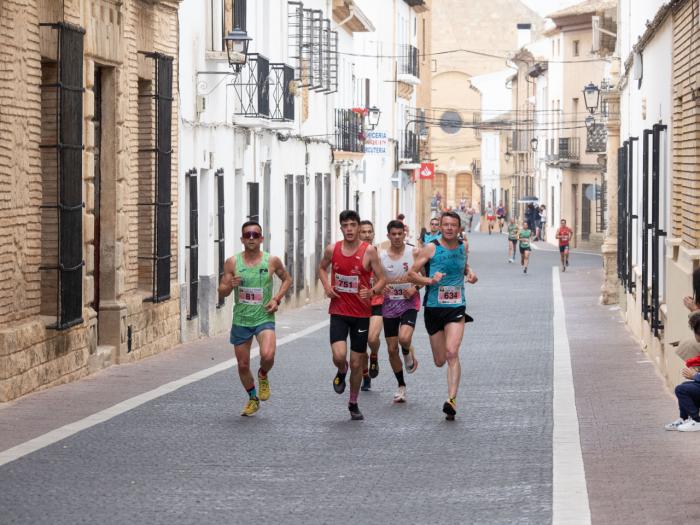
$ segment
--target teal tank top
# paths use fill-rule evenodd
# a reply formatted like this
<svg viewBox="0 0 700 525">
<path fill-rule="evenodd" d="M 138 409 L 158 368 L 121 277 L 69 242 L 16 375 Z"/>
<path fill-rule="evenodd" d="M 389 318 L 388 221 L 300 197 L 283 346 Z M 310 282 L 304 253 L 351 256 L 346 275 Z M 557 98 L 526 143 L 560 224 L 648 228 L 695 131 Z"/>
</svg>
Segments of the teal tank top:
<svg viewBox="0 0 700 525">
<path fill-rule="evenodd" d="M 444 274 L 439 284 L 427 286 L 425 306 L 433 308 L 454 308 L 466 305 L 464 281 L 464 271 L 466 263 L 466 253 L 465 246 L 461 241 L 456 248 L 451 250 L 445 248 L 437 241 L 433 241 L 436 246 L 435 255 L 429 260 L 428 276 L 432 278 L 438 271 Z"/>
</svg>

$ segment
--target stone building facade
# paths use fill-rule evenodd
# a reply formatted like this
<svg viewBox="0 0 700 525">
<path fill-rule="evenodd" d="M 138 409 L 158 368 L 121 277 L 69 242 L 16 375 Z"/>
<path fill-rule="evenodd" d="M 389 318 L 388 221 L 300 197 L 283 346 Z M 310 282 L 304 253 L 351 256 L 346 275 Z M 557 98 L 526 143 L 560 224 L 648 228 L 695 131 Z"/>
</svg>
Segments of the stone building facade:
<svg viewBox="0 0 700 525">
<path fill-rule="evenodd" d="M 142 358 L 175 345 L 180 339 L 177 272 L 177 101 L 178 0 L 4 0 L 0 4 L 0 50 L 0 244 L 0 401 L 6 401 L 41 388 L 73 380 L 106 366 Z"/>
</svg>

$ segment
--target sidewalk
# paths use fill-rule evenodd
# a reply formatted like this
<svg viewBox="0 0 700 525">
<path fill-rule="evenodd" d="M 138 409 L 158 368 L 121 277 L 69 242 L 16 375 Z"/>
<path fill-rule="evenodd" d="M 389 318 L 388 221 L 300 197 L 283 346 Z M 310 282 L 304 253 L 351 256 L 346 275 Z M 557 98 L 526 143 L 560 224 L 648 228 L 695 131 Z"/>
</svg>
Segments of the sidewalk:
<svg viewBox="0 0 700 525">
<path fill-rule="evenodd" d="M 584 462 L 593 523 L 700 523 L 700 504 L 694 490 L 700 485 L 700 434 L 664 431 L 663 425 L 678 417 L 677 403 L 650 361 L 627 330 L 618 308 L 598 304 L 599 285 L 602 281 L 602 270 L 572 266 L 560 275 L 564 297 Z"/>
<path fill-rule="evenodd" d="M 12 424 L 0 424 L 0 452 L 72 422 L 77 421 L 121 402 L 170 382 L 222 363 L 234 357 L 233 348 L 230 344 L 228 333 L 217 336 L 179 345 L 171 350 L 137 362 L 113 366 L 80 380 L 27 395 L 17 400 L 0 405 L 0 420 Z M 328 309 L 324 301 L 300 308 L 287 310 L 277 315 L 276 328 L 278 340 L 303 330 L 317 322 L 320 313 Z"/>
</svg>

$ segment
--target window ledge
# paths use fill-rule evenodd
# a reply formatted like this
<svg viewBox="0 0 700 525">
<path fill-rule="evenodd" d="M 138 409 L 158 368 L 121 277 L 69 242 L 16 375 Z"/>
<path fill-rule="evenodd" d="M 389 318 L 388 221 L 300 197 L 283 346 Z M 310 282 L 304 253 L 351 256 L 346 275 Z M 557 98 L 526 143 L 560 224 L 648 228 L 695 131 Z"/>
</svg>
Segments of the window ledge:
<svg viewBox="0 0 700 525">
<path fill-rule="evenodd" d="M 226 51 L 211 51 L 209 50 L 205 52 L 205 59 L 212 61 L 224 61 L 228 62 L 228 56 Z"/>
</svg>

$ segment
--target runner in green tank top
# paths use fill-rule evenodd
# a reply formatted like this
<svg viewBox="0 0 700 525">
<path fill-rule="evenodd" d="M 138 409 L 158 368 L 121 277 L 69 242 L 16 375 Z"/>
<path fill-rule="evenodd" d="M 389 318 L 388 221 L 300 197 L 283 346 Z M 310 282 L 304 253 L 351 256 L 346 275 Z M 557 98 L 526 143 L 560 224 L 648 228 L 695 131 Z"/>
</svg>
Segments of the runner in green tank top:
<svg viewBox="0 0 700 525">
<path fill-rule="evenodd" d="M 521 265 L 523 268 L 523 273 L 527 273 L 529 258 L 531 252 L 530 241 L 532 234 L 531 230 L 529 229 L 527 221 L 523 221 L 522 229 L 518 233 L 518 240 L 520 245 L 521 261 Z"/>
<path fill-rule="evenodd" d="M 513 263 L 515 260 L 517 248 L 519 227 L 518 226 L 515 218 L 511 216 L 509 220 L 508 229 L 508 263 Z"/>
<path fill-rule="evenodd" d="M 249 221 L 242 225 L 241 241 L 244 246 L 244 251 L 227 259 L 224 265 L 224 274 L 218 287 L 219 297 L 226 297 L 235 290 L 234 296 L 235 302 L 230 340 L 234 347 L 240 380 L 250 397 L 241 415 L 252 416 L 259 408 L 259 402 L 270 398 L 270 388 L 268 374 L 274 363 L 276 346 L 275 325 L 275 313 L 278 309 L 282 299 L 292 283 L 292 279 L 279 258 L 262 251 L 260 247 L 264 239 L 261 226 L 256 221 Z M 250 368 L 250 349 L 254 335 L 258 342 L 260 350 L 260 367 L 258 371 L 259 397 Z M 277 294 L 273 296 L 273 274 L 277 276 L 282 282 Z"/>
</svg>

